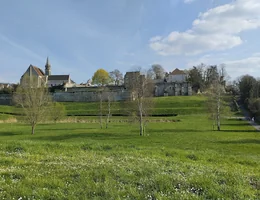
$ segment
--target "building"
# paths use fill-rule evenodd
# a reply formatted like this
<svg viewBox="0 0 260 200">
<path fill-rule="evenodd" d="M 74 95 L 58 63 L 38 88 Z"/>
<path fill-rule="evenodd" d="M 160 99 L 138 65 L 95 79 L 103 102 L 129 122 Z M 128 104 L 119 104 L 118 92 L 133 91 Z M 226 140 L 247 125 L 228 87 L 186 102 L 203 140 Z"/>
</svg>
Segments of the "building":
<svg viewBox="0 0 260 200">
<path fill-rule="evenodd" d="M 154 88 L 154 96 L 188 96 L 192 95 L 192 88 L 190 82 L 187 81 L 188 76 L 183 70 L 179 70 L 177 67 L 175 70 L 171 72 L 166 76 L 162 79 L 157 79 L 153 80 Z M 128 72 L 125 74 L 124 81 L 124 85 L 126 90 L 131 90 L 131 86 L 136 84 L 139 80 L 141 80 L 145 78 L 143 74 L 142 76 L 139 71 L 137 72 Z"/>
<path fill-rule="evenodd" d="M 188 74 L 183 71 L 184 70 L 179 70 L 177 67 L 175 70 L 169 73 L 168 77 L 166 77 L 166 81 L 169 83 L 170 82 L 176 82 L 180 83 L 182 82 L 186 82 L 188 77 Z"/>
<path fill-rule="evenodd" d="M 21 85 L 23 81 L 25 76 L 32 77 L 36 77 L 38 82 L 38 87 L 42 83 L 49 87 L 63 85 L 66 89 L 66 87 L 70 87 L 74 84 L 73 83 L 70 78 L 70 75 L 51 75 L 51 66 L 49 62 L 49 61 L 48 57 L 45 66 L 45 73 L 39 68 L 35 66 L 31 65 L 28 68 L 22 76 L 20 81 Z"/>
</svg>

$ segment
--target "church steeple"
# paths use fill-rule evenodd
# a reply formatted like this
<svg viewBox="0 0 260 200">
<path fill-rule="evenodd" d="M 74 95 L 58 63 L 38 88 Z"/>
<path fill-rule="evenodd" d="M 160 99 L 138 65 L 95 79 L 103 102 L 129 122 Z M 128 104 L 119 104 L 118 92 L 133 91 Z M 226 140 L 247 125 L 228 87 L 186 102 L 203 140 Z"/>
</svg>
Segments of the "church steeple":
<svg viewBox="0 0 260 200">
<path fill-rule="evenodd" d="M 47 76 L 51 75 L 51 65 L 49 64 L 49 60 L 47 56 L 47 58 L 45 68 L 45 75 Z"/>
</svg>

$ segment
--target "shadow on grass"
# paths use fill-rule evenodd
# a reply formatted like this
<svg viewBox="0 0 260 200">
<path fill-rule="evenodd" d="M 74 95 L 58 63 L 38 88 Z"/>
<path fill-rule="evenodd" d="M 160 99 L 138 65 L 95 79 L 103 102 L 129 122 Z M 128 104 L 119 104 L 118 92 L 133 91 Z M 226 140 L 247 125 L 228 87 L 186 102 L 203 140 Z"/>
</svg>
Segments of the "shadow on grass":
<svg viewBox="0 0 260 200">
<path fill-rule="evenodd" d="M 220 132 L 260 132 L 257 130 L 232 130 L 234 129 L 230 130 L 226 130 L 222 129 L 224 130 L 220 130 Z M 216 132 L 218 132 L 217 129 Z"/>
<path fill-rule="evenodd" d="M 216 143 L 227 144 L 260 144 L 260 140 L 256 139 L 242 139 L 244 140 L 240 140 L 226 141 L 219 141 Z"/>
<path fill-rule="evenodd" d="M 202 130 L 186 129 L 173 129 L 175 128 L 171 129 L 148 129 L 150 128 L 147 129 L 149 133 L 175 133 L 190 132 L 204 132 L 209 130 Z M 132 130 L 131 132 L 136 132 L 136 130 Z"/>
<path fill-rule="evenodd" d="M 9 136 L 20 135 L 22 134 L 10 132 L 0 132 L 0 137 L 3 136 Z"/>
<path fill-rule="evenodd" d="M 245 117 L 240 117 L 238 118 L 229 118 L 226 120 L 231 121 L 244 121 L 245 119 Z"/>
<path fill-rule="evenodd" d="M 39 126 L 38 130 L 45 131 L 67 131 L 82 130 L 96 129 L 98 128 L 87 127 L 89 128 L 54 128 L 56 127 L 52 128 L 40 128 Z"/>
<path fill-rule="evenodd" d="M 250 124 L 246 122 L 245 123 L 237 124 L 223 124 L 223 126 L 250 126 Z"/>
<path fill-rule="evenodd" d="M 108 133 L 102 133 L 98 132 L 100 133 L 86 133 L 68 134 L 60 135 L 50 136 L 52 135 L 44 136 L 40 136 L 32 137 L 29 139 L 36 140 L 55 141 L 61 141 L 75 139 L 83 139 L 102 140 L 129 140 L 129 138 L 133 138 L 134 135 L 124 135 Z"/>
</svg>

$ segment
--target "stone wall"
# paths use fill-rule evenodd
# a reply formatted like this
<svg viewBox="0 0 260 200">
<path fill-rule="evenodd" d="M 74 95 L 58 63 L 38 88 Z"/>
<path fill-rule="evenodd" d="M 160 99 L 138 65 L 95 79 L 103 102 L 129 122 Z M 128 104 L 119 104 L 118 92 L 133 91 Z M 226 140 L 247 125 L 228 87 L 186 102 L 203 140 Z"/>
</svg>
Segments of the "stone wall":
<svg viewBox="0 0 260 200">
<path fill-rule="evenodd" d="M 12 95 L 10 94 L 0 94 L 0 105 L 11 105 L 12 103 Z"/>
<path fill-rule="evenodd" d="M 192 94 L 192 90 L 191 86 L 189 82 L 184 82 L 180 83 L 176 82 L 171 83 L 165 82 L 157 82 L 155 86 L 155 96 L 191 96 Z"/>
<path fill-rule="evenodd" d="M 69 87 L 67 91 L 57 91 L 53 94 L 53 98 L 55 101 L 62 102 L 92 102 L 99 101 L 100 97 L 100 93 L 102 90 L 102 100 L 107 101 L 109 96 L 111 101 L 119 101 L 126 100 L 130 99 L 131 95 L 130 91 L 124 88 L 124 86 L 108 86 L 106 87 L 78 87 L 70 88 Z M 161 81 L 157 81 L 159 82 L 155 83 L 154 96 L 188 96 L 192 95 L 192 90 L 189 82 L 179 83 L 169 83 Z"/>
<path fill-rule="evenodd" d="M 70 88 L 66 91 L 56 91 L 52 93 L 54 101 L 61 102 L 92 102 L 99 101 L 100 97 L 100 93 L 102 90 L 102 97 L 103 101 L 107 101 L 109 96 L 111 101 L 121 101 L 130 99 L 131 93 L 123 86 L 110 86 L 106 87 L 78 87 Z M 154 96 L 188 96 L 193 94 L 191 88 L 190 83 L 186 82 L 182 83 L 170 83 L 159 81 L 155 85 Z M 8 94 L 0 94 L 0 105 L 12 105 L 12 95 Z"/>
<path fill-rule="evenodd" d="M 100 100 L 100 95 L 101 93 L 97 91 L 97 92 L 82 91 L 78 91 L 76 92 L 57 92 L 53 93 L 53 99 L 54 101 L 63 102 L 95 102 Z M 128 92 L 124 90 L 122 91 L 108 91 L 110 92 L 104 91 L 102 93 L 102 97 L 103 101 L 107 101 L 109 96 L 111 101 L 120 101 L 128 99 L 130 96 L 129 92 Z"/>
</svg>

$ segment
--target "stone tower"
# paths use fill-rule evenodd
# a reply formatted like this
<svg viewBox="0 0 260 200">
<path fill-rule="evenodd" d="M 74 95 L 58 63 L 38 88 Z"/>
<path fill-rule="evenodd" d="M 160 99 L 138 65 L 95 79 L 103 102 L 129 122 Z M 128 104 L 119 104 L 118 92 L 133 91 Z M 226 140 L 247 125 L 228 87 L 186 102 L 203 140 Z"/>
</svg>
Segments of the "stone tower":
<svg viewBox="0 0 260 200">
<path fill-rule="evenodd" d="M 45 67 L 45 76 L 47 76 L 51 75 L 51 65 L 49 64 L 49 60 L 47 56 L 47 59 Z"/>
</svg>

